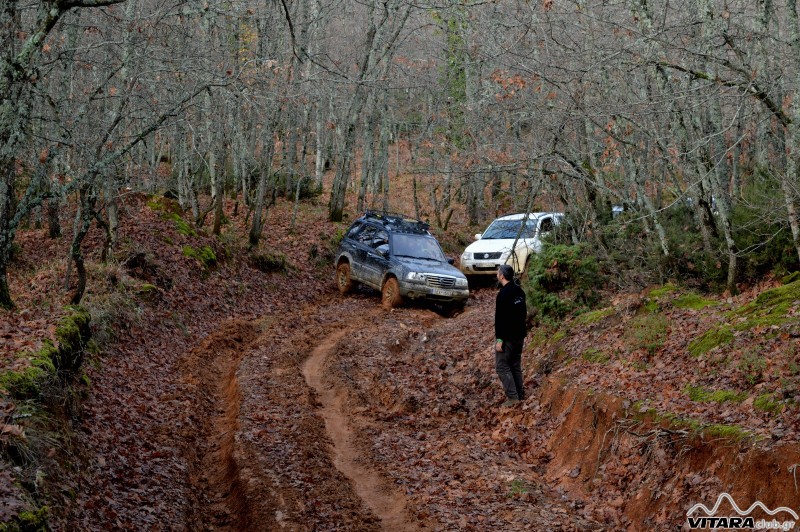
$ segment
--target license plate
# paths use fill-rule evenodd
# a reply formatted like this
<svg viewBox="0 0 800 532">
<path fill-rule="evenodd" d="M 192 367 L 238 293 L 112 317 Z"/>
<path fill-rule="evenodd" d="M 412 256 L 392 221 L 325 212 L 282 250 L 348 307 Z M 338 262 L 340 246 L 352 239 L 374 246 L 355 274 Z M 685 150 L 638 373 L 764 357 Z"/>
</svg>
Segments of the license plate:
<svg viewBox="0 0 800 532">
<path fill-rule="evenodd" d="M 447 296 L 451 295 L 451 291 L 449 290 L 438 288 L 432 288 L 430 292 L 434 295 L 443 296 Z"/>
</svg>

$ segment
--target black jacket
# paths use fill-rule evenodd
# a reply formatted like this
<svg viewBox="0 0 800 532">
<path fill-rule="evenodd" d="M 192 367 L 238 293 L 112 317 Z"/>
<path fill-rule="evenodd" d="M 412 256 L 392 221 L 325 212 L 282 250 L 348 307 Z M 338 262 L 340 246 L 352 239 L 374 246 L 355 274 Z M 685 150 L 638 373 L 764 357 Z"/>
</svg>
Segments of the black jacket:
<svg viewBox="0 0 800 532">
<path fill-rule="evenodd" d="M 519 341 L 523 340 L 526 334 L 526 323 L 527 313 L 525 293 L 518 285 L 513 282 L 508 282 L 498 293 L 496 300 L 495 325 L 495 338 L 501 339 L 505 341 Z"/>
</svg>

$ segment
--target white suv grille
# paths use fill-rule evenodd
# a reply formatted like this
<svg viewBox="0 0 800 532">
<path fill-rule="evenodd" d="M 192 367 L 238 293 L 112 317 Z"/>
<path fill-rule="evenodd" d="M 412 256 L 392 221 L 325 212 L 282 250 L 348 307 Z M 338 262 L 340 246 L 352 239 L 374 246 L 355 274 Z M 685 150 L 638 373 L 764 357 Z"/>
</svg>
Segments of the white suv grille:
<svg viewBox="0 0 800 532">
<path fill-rule="evenodd" d="M 498 259 L 501 257 L 501 252 L 477 252 L 473 254 L 475 260 Z"/>
</svg>

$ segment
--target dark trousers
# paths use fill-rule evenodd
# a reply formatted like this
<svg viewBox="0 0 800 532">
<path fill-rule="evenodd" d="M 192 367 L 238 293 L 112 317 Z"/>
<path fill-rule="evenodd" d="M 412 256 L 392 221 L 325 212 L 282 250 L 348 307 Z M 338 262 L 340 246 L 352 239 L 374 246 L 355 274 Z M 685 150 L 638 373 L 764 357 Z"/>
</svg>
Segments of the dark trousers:
<svg viewBox="0 0 800 532">
<path fill-rule="evenodd" d="M 513 399 L 524 400 L 525 396 L 521 365 L 522 341 L 504 341 L 502 352 L 495 352 L 495 362 L 496 370 L 508 399 Z"/>
</svg>

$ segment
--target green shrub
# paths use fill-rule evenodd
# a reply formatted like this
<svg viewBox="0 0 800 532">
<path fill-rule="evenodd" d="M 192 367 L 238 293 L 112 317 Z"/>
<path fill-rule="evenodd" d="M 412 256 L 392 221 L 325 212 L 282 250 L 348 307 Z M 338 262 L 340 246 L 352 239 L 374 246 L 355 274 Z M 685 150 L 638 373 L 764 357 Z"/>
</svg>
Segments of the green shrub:
<svg viewBox="0 0 800 532">
<path fill-rule="evenodd" d="M 531 257 L 528 269 L 527 281 L 524 286 L 528 299 L 529 312 L 534 318 L 546 321 L 554 321 L 562 318 L 575 309 L 584 308 L 592 308 L 599 303 L 600 297 L 598 289 L 602 283 L 596 260 L 589 253 L 587 247 L 583 245 L 573 246 L 545 244 L 541 253 L 535 254 Z"/>
<path fill-rule="evenodd" d="M 342 224 L 335 226 L 334 230 L 328 233 L 323 232 L 319 234 L 320 245 L 313 244 L 309 251 L 309 257 L 317 267 L 322 268 L 332 267 L 334 261 L 336 257 L 336 252 L 346 232 L 346 227 Z"/>
<path fill-rule="evenodd" d="M 31 356 L 30 366 L 18 371 L 10 371 L 0 375 L 0 388 L 4 389 L 13 397 L 17 399 L 23 399 L 38 398 L 47 384 L 55 382 L 56 376 L 55 367 L 52 360 L 56 351 L 51 340 L 46 340 L 43 348 Z"/>
<path fill-rule="evenodd" d="M 579 315 L 576 319 L 576 323 L 584 325 L 588 325 L 599 322 L 609 316 L 613 315 L 615 311 L 614 307 L 607 307 L 607 308 L 586 312 Z"/>
<path fill-rule="evenodd" d="M 666 317 L 660 314 L 652 313 L 636 316 L 630 320 L 624 336 L 629 345 L 634 349 L 643 349 L 647 352 L 648 356 L 652 356 L 663 347 L 667 337 L 669 323 Z"/>
<path fill-rule="evenodd" d="M 747 282 L 755 281 L 770 273 L 782 274 L 800 269 L 800 264 L 792 239 L 792 234 L 788 222 L 770 218 L 770 213 L 775 212 L 774 204 L 783 204 L 783 193 L 777 180 L 764 175 L 759 182 L 743 190 L 742 194 L 745 200 L 733 207 L 731 218 L 734 229 L 734 239 L 739 250 L 746 250 L 741 257 L 739 267 L 740 271 L 739 280 Z"/>
<path fill-rule="evenodd" d="M 647 312 L 652 313 L 657 313 L 661 311 L 661 306 L 657 299 L 647 299 L 644 304 L 642 308 Z"/>
<path fill-rule="evenodd" d="M 48 523 L 49 509 L 46 505 L 36 509 L 22 511 L 14 518 L 6 522 L 0 524 L 0 532 L 44 532 L 51 529 Z"/>
<path fill-rule="evenodd" d="M 708 436 L 740 441 L 751 435 L 751 433 L 737 425 L 710 424 L 702 427 L 701 432 Z"/>
<path fill-rule="evenodd" d="M 713 252 L 709 255 L 706 250 L 692 211 L 685 202 L 677 201 L 669 205 L 665 199 L 666 208 L 659 211 L 658 220 L 664 230 L 670 254 L 665 256 L 650 217 L 636 211 L 636 205 L 626 205 L 626 212 L 616 218 L 600 217 L 597 224 L 591 226 L 591 235 L 577 235 L 585 239 L 592 255 L 597 256 L 600 275 L 611 278 L 619 285 L 640 288 L 649 284 L 660 284 L 671 278 L 680 278 L 684 283 L 704 288 L 723 286 L 727 272 L 721 260 L 724 243 L 719 237 L 712 242 Z M 572 222 L 568 214 L 567 224 L 573 228 L 586 226 L 582 215 Z"/>
<path fill-rule="evenodd" d="M 178 232 L 184 236 L 193 237 L 197 237 L 197 232 L 193 226 L 179 215 L 174 213 L 165 213 L 162 218 L 173 221 L 176 225 Z"/>
<path fill-rule="evenodd" d="M 164 196 L 152 196 L 147 203 L 148 207 L 153 211 L 173 214 L 178 215 L 182 214 L 183 210 L 180 206 L 179 202 L 171 198 Z"/>
<path fill-rule="evenodd" d="M 609 362 L 611 356 L 598 349 L 594 348 L 589 348 L 581 355 L 583 359 L 589 362 L 601 364 L 605 364 Z"/>
<path fill-rule="evenodd" d="M 530 490 L 530 486 L 523 480 L 516 478 L 509 482 L 509 490 L 506 497 L 513 498 L 528 493 Z"/>
<path fill-rule="evenodd" d="M 785 276 L 781 279 L 782 284 L 787 285 L 785 284 L 790 284 L 796 281 L 800 280 L 800 271 L 795 271 Z"/>
<path fill-rule="evenodd" d="M 755 300 L 734 311 L 730 315 L 735 318 L 745 318 L 737 323 L 735 327 L 738 330 L 746 330 L 758 326 L 764 326 L 781 325 L 792 319 L 789 315 L 789 311 L 800 301 L 800 280 L 759 293 Z"/>
<path fill-rule="evenodd" d="M 50 339 L 45 340 L 40 350 L 25 355 L 30 364 L 20 371 L 10 371 L 0 375 L 0 387 L 5 389 L 15 399 L 38 399 L 42 394 L 45 387 L 63 376 L 76 373 L 82 365 L 87 344 L 91 336 L 89 325 L 91 318 L 89 312 L 81 307 L 68 307 L 71 313 L 64 317 L 56 330 L 57 347 Z"/>
<path fill-rule="evenodd" d="M 668 283 L 664 285 L 653 289 L 648 293 L 649 297 L 654 298 L 660 298 L 673 293 L 677 290 L 677 286 L 671 283 Z"/>
</svg>

